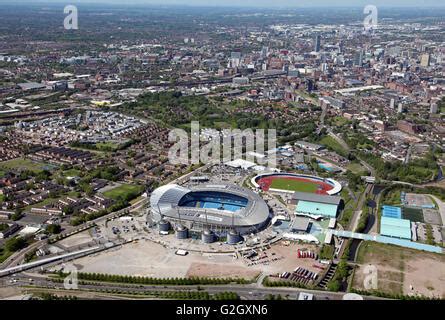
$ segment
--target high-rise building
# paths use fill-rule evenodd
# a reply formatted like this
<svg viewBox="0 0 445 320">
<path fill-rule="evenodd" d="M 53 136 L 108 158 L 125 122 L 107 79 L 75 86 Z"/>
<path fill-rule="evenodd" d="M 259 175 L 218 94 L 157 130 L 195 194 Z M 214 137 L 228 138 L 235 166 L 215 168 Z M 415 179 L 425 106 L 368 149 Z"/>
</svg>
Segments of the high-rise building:
<svg viewBox="0 0 445 320">
<path fill-rule="evenodd" d="M 261 52 L 261 58 L 266 58 L 268 56 L 269 48 L 267 46 L 263 46 Z"/>
<path fill-rule="evenodd" d="M 356 53 L 354 59 L 354 65 L 357 66 L 362 67 L 363 65 L 364 56 L 364 52 L 362 48 L 361 50 Z"/>
<path fill-rule="evenodd" d="M 339 53 L 343 53 L 344 49 L 344 44 L 343 40 L 340 40 L 338 46 Z"/>
<path fill-rule="evenodd" d="M 320 52 L 321 48 L 321 35 L 316 35 L 315 40 L 315 49 L 314 47 L 315 52 Z"/>
<path fill-rule="evenodd" d="M 438 105 L 436 103 L 432 103 L 430 107 L 430 113 L 432 114 L 436 114 L 438 111 Z"/>
<path fill-rule="evenodd" d="M 423 54 L 421 57 L 421 65 L 422 67 L 426 67 L 430 66 L 430 54 Z"/>
<path fill-rule="evenodd" d="M 311 79 L 307 79 L 306 84 L 306 88 L 307 92 L 312 92 L 314 89 L 314 84 L 312 80 Z"/>
</svg>

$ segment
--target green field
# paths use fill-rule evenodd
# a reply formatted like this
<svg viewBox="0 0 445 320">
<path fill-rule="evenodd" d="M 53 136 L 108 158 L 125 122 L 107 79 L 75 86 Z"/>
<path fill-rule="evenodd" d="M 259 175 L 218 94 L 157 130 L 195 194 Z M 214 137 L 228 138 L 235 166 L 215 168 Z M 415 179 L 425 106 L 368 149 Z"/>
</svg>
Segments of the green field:
<svg viewBox="0 0 445 320">
<path fill-rule="evenodd" d="M 344 156 L 346 156 L 348 152 L 344 149 L 342 145 L 336 141 L 333 137 L 329 136 L 325 136 L 324 138 L 320 140 L 320 144 L 324 145 L 329 149 L 334 151 L 338 154 Z"/>
<path fill-rule="evenodd" d="M 355 174 L 360 174 L 366 172 L 366 169 L 360 164 L 355 162 L 351 162 L 346 168 Z"/>
<path fill-rule="evenodd" d="M 305 192 L 315 193 L 318 189 L 318 185 L 315 183 L 303 182 L 301 181 L 282 178 L 277 178 L 272 181 L 270 188 L 277 189 L 292 191 Z"/>
<path fill-rule="evenodd" d="M 18 159 L 14 159 L 0 163 L 0 168 L 4 170 L 29 170 L 38 173 L 42 171 L 49 166 L 48 165 L 48 164 L 37 162 L 35 162 L 29 159 L 21 158 L 16 158 Z"/>
<path fill-rule="evenodd" d="M 143 190 L 143 186 L 138 185 L 134 185 L 124 184 L 120 186 L 105 192 L 104 191 L 104 196 L 116 200 L 124 199 L 128 201 L 129 201 L 135 198 L 141 194 Z"/>
<path fill-rule="evenodd" d="M 404 208 L 403 211 L 403 218 L 406 219 L 407 219 L 413 222 L 419 222 L 423 223 L 424 222 L 423 213 L 421 209 L 411 208 Z"/>
</svg>

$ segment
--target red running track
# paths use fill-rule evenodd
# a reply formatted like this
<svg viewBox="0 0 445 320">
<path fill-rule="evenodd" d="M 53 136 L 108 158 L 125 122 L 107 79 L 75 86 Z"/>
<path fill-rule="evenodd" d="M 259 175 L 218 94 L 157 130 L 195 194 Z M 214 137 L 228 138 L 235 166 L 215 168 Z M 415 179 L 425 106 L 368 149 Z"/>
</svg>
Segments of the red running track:
<svg viewBox="0 0 445 320">
<path fill-rule="evenodd" d="M 333 190 L 333 186 L 327 183 L 320 181 L 313 180 L 308 178 L 291 177 L 283 176 L 271 176 L 267 177 L 259 178 L 257 182 L 259 186 L 263 191 L 268 191 L 273 181 L 273 180 L 278 179 L 297 180 L 295 181 L 305 182 L 318 185 L 318 190 L 314 193 L 319 194 L 327 195 L 327 191 Z"/>
</svg>

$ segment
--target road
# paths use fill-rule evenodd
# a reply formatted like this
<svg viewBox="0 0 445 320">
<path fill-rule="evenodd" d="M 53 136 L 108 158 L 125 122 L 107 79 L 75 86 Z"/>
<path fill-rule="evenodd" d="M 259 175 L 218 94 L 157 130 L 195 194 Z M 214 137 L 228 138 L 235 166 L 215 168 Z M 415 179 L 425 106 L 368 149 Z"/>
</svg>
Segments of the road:
<svg viewBox="0 0 445 320">
<path fill-rule="evenodd" d="M 90 226 L 104 222 L 111 217 L 116 216 L 130 212 L 134 212 L 141 209 L 146 204 L 148 200 L 147 198 L 143 198 L 131 206 L 98 218 L 83 224 L 74 229 L 70 229 L 70 230 L 61 234 L 62 235 L 68 236 L 76 233 L 80 230 L 87 230 Z M 24 249 L 20 251 L 13 254 L 0 265 L 0 270 L 6 269 L 11 267 L 20 265 L 23 261 L 26 254 L 31 252 L 46 245 L 47 240 L 41 240 L 35 242 Z"/>
<path fill-rule="evenodd" d="M 442 201 L 438 198 L 436 196 L 430 195 L 436 202 L 438 206 L 438 208 L 442 221 L 442 225 L 444 225 L 445 223 L 445 202 Z"/>
<path fill-rule="evenodd" d="M 311 290 L 295 288 L 274 288 L 260 287 L 256 284 L 240 285 L 201 285 L 197 286 L 155 285 L 144 285 L 112 283 L 103 283 L 90 282 L 87 284 L 78 284 L 78 289 L 84 291 L 99 292 L 103 295 L 103 291 L 117 290 L 123 293 L 145 293 L 156 292 L 187 291 L 204 291 L 210 294 L 215 294 L 225 292 L 235 292 L 241 297 L 248 300 L 257 299 L 265 299 L 268 294 L 277 295 L 288 296 L 292 298 L 297 298 L 300 292 L 312 293 L 319 300 L 341 300 L 345 293 L 330 292 L 318 290 Z M 14 277 L 10 277 L 10 279 L 14 278 L 16 282 L 8 284 L 12 286 L 25 287 L 34 286 L 36 287 L 60 290 L 65 290 L 63 283 L 54 282 L 42 277 L 41 275 L 25 274 L 19 274 Z M 68 294 L 74 295 L 77 292 L 71 289 Z M 369 300 L 380 299 L 375 297 L 364 297 Z"/>
</svg>

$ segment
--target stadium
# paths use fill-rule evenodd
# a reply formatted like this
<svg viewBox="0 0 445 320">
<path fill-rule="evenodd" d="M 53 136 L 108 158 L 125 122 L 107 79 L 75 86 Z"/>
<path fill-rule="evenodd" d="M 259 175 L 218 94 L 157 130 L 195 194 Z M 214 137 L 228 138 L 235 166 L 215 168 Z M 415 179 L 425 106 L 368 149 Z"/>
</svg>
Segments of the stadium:
<svg viewBox="0 0 445 320">
<path fill-rule="evenodd" d="M 159 225 L 160 229 L 164 226 L 167 231 L 170 227 L 183 229 L 202 234 L 213 234 L 219 237 L 223 237 L 235 234 L 240 235 L 257 232 L 264 228 L 269 223 L 269 208 L 262 198 L 256 193 L 244 188 L 234 185 L 205 185 L 190 189 L 173 184 L 169 184 L 154 190 L 150 198 L 150 204 L 153 221 Z"/>
<path fill-rule="evenodd" d="M 300 174 L 286 173 L 266 173 L 255 176 L 251 181 L 254 186 L 264 191 L 287 193 L 302 192 L 313 193 L 323 195 L 335 195 L 342 191 L 342 187 L 340 183 L 332 179 Z"/>
</svg>

